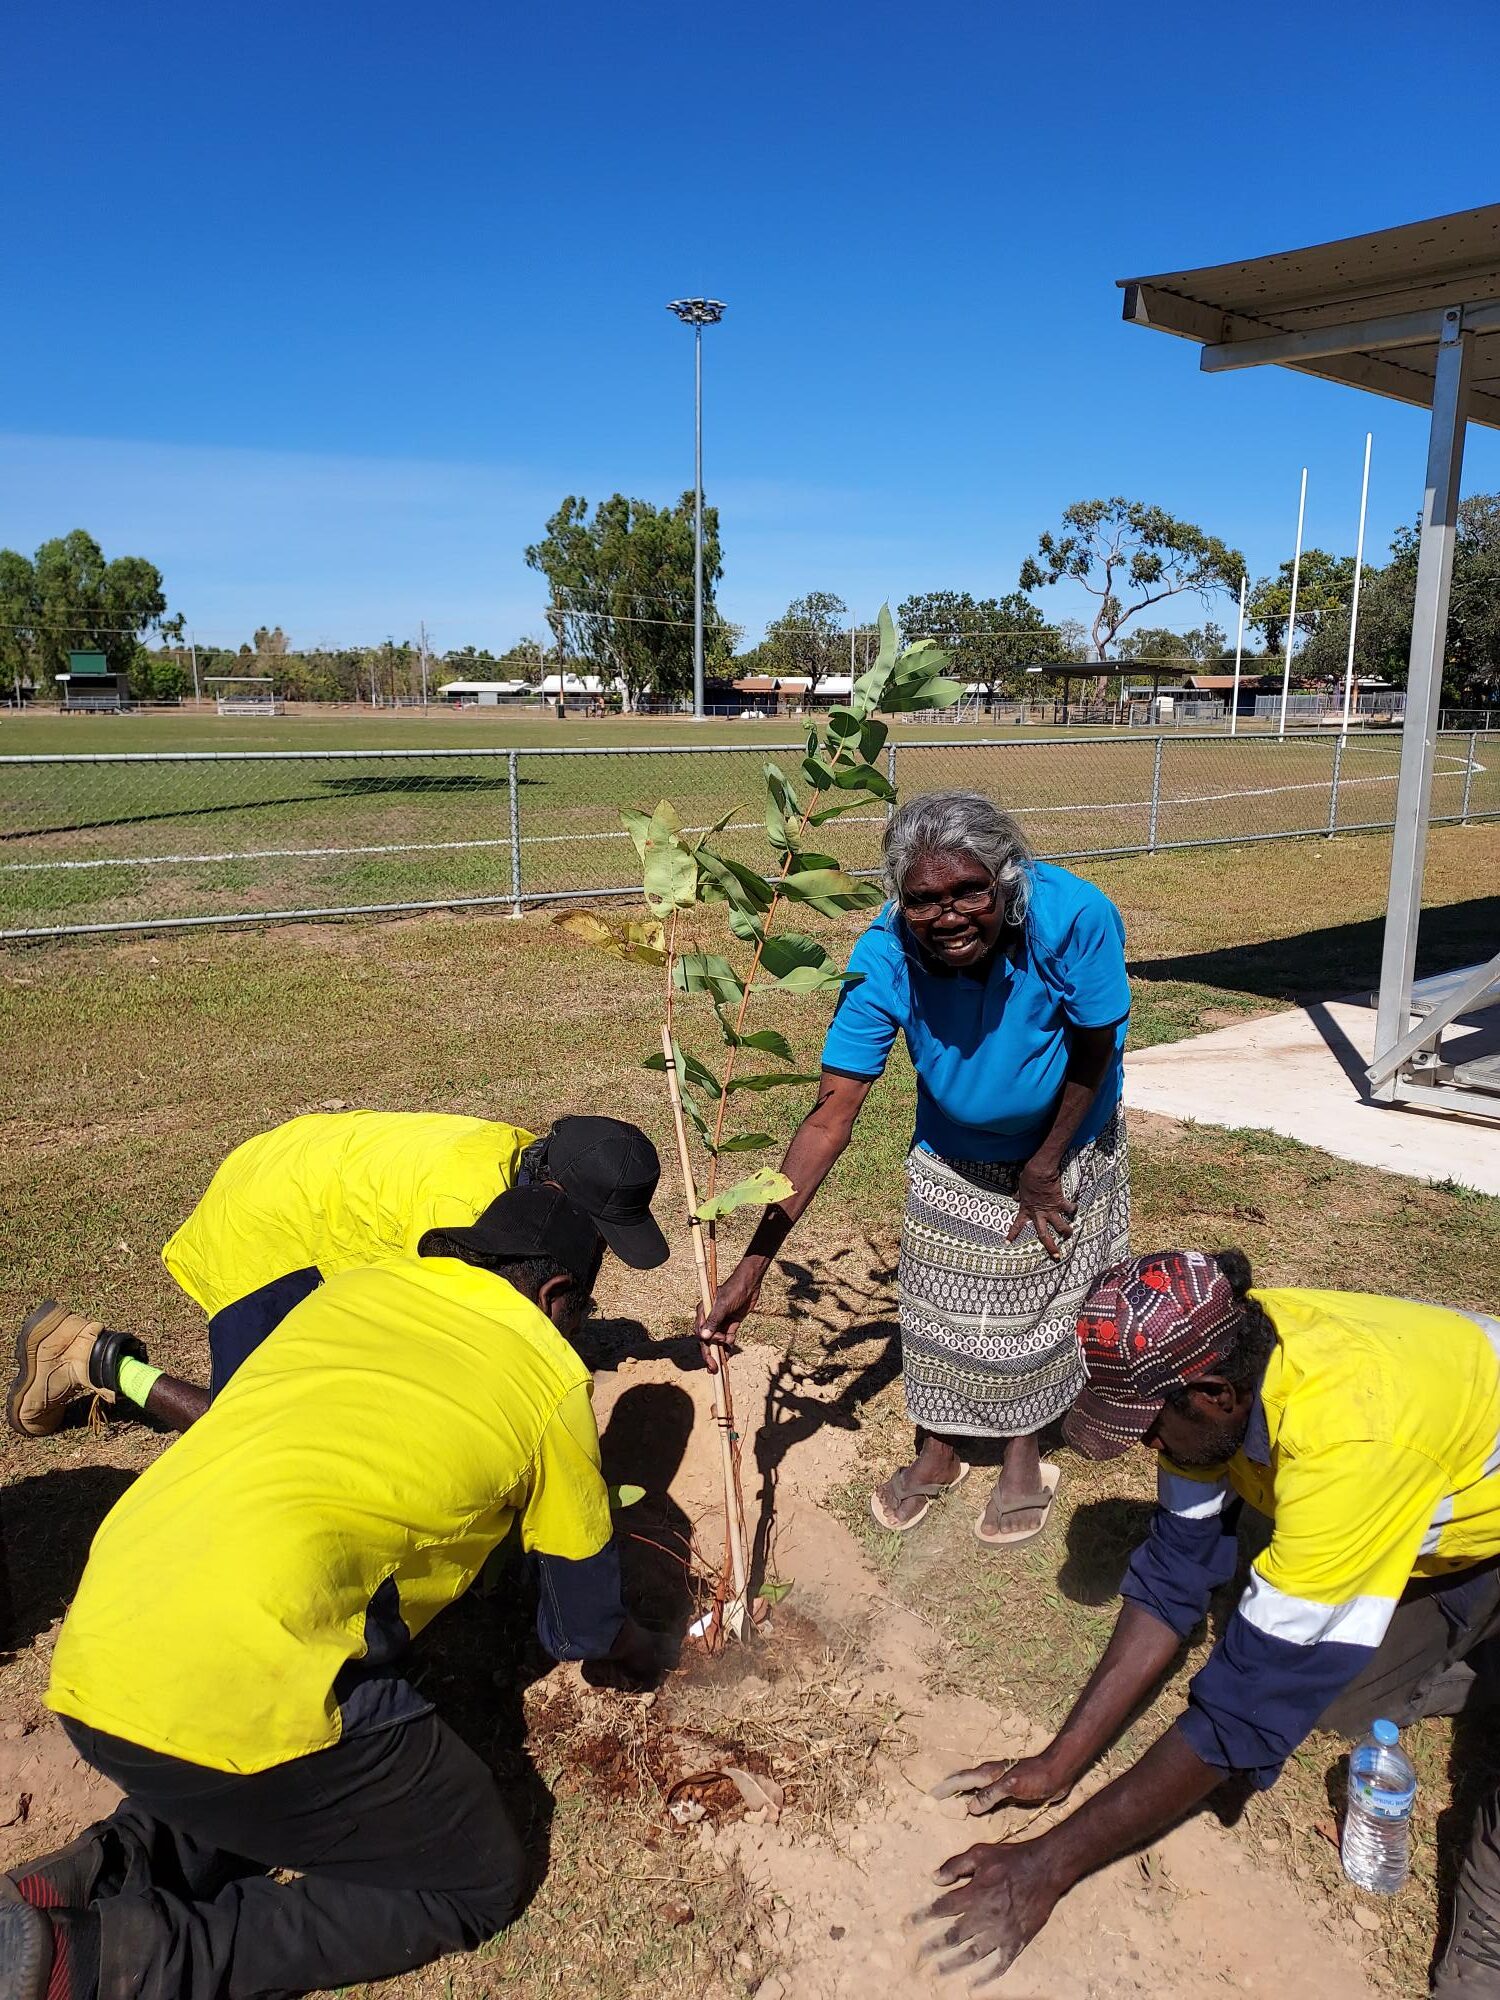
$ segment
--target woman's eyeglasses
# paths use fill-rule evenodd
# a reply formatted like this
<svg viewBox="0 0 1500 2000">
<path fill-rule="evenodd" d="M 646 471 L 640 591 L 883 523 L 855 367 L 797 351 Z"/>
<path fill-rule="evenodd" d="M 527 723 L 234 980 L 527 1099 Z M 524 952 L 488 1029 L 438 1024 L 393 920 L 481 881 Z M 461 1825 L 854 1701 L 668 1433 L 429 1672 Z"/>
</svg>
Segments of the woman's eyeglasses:
<svg viewBox="0 0 1500 2000">
<path fill-rule="evenodd" d="M 995 907 L 999 883 L 992 882 L 985 890 L 961 890 L 958 894 L 936 897 L 902 898 L 901 903 L 902 914 L 910 921 L 919 924 L 933 921 L 946 911 L 961 915 L 979 915 L 987 913 Z"/>
</svg>

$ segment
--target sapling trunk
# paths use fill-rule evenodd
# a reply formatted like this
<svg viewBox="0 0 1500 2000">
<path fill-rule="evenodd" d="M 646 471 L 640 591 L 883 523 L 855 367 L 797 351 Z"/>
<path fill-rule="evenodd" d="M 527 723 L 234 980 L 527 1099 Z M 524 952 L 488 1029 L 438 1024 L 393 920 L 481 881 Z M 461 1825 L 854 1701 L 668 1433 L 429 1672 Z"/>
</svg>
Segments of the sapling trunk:
<svg viewBox="0 0 1500 2000">
<path fill-rule="evenodd" d="M 735 1449 L 733 1399 L 726 1355 L 712 1378 L 715 1423 L 719 1430 L 733 1596 L 724 1609 L 723 1623 L 739 1637 L 748 1607 L 748 1575 L 743 1503 Z M 697 1213 L 698 1197 L 670 1029 L 664 1024 L 662 1038 L 665 1072 L 673 1118 L 702 1309 L 706 1316 L 712 1309 L 715 1294 L 709 1273 L 703 1223 Z"/>
</svg>

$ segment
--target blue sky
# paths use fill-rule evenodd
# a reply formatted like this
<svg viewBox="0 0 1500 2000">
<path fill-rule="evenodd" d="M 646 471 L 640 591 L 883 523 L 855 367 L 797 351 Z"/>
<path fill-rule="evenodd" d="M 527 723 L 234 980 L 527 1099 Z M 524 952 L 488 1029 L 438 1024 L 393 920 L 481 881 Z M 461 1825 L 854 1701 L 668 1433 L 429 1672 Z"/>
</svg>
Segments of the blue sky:
<svg viewBox="0 0 1500 2000">
<path fill-rule="evenodd" d="M 1204 379 L 1189 346 L 1121 326 L 1115 278 L 1314 242 L 1494 199 L 1493 170 L 1468 142 L 1492 125 L 1500 73 L 1495 37 L 1441 33 L 1432 14 L 1390 4 L 1143 8 L 767 0 L 734 10 L 673 0 L 257 5 L 55 3 L 18 10 L 7 34 L 7 304 L 0 318 L 0 546 L 87 526 L 113 552 L 151 555 L 200 638 L 234 642 L 278 620 L 301 643 L 408 636 L 424 617 L 437 646 L 500 645 L 539 625 L 541 594 L 521 555 L 564 492 L 670 498 L 691 482 L 691 340 L 663 303 L 699 290 L 728 300 L 728 319 L 706 337 L 706 487 L 724 517 L 723 608 L 752 634 L 796 593 L 832 588 L 862 617 L 918 588 L 1005 591 L 1038 531 L 1071 499 L 1119 491 L 1162 503 L 1244 547 L 1254 573 L 1291 555 L 1299 467 L 1309 465 L 1308 540 L 1352 551 L 1364 430 L 1374 429 L 1370 552 L 1417 509 L 1425 445 L 1423 413 L 1276 370 Z M 1500 438 L 1473 433 L 1465 489 L 1500 487 Z M 1081 608 L 1055 591 L 1039 599 L 1056 616 Z"/>
</svg>

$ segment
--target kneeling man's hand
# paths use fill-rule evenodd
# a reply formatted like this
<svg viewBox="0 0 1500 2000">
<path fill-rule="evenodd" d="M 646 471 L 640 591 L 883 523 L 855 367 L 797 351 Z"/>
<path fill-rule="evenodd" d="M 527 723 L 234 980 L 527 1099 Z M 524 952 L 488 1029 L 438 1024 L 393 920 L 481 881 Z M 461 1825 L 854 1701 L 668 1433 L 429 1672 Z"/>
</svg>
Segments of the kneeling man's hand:
<svg viewBox="0 0 1500 2000">
<path fill-rule="evenodd" d="M 1012 1845 L 980 1843 L 949 1859 L 935 1874 L 939 1885 L 957 1884 L 919 1915 L 919 1921 L 940 1923 L 945 1927 L 922 1947 L 923 1959 L 938 1957 L 941 1972 L 970 1972 L 991 1957 L 994 1964 L 983 1965 L 983 1981 L 999 1977 L 1047 1923 L 1066 1885 L 1055 1879 L 1044 1838 Z"/>
</svg>

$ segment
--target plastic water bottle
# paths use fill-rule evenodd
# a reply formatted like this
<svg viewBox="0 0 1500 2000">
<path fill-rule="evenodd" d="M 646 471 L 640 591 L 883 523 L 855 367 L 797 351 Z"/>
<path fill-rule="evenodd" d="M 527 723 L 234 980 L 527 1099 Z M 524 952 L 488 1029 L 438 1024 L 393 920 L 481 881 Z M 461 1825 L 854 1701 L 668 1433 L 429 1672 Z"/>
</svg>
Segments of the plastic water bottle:
<svg viewBox="0 0 1500 2000">
<path fill-rule="evenodd" d="M 1342 1834 L 1341 1859 L 1345 1875 L 1358 1888 L 1381 1894 L 1393 1894 L 1403 1886 L 1408 1873 L 1410 1854 L 1410 1820 L 1416 1793 L 1416 1770 L 1399 1746 L 1399 1731 L 1395 1725 L 1384 1719 L 1375 1721 L 1370 1734 L 1353 1751 L 1350 1762 L 1347 1810 Z"/>
</svg>

